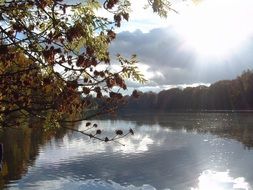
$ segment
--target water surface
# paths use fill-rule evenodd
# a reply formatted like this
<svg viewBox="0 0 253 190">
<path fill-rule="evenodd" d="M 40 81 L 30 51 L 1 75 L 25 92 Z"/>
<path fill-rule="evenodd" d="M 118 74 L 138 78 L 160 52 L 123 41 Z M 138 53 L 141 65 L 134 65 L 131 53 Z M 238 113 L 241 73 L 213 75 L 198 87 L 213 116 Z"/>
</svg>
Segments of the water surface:
<svg viewBox="0 0 253 190">
<path fill-rule="evenodd" d="M 10 154 L 5 158 L 3 172 L 7 172 L 3 177 L 5 189 L 88 189 L 100 190 L 104 189 L 135 190 L 139 189 L 156 190 L 170 189 L 175 190 L 209 190 L 253 189 L 253 153 L 251 149 L 253 145 L 253 114 L 247 113 L 240 114 L 236 113 L 229 114 L 221 113 L 191 113 L 183 114 L 129 114 L 119 119 L 107 119 L 92 121 L 98 124 L 106 135 L 113 135 L 115 129 L 120 128 L 126 131 L 130 128 L 134 129 L 135 135 L 122 139 L 117 143 L 106 143 L 91 140 L 76 132 L 69 132 L 58 137 L 51 138 L 47 140 L 37 140 L 40 138 L 31 138 L 34 134 L 28 134 L 20 140 L 21 144 L 30 139 L 27 150 L 20 151 L 14 155 Z M 15 160 L 23 157 L 22 166 L 11 166 L 10 159 Z M 80 123 L 79 130 L 85 130 L 85 123 Z M 22 150 L 26 146 L 15 148 Z M 6 157 L 8 154 L 5 146 Z"/>
</svg>

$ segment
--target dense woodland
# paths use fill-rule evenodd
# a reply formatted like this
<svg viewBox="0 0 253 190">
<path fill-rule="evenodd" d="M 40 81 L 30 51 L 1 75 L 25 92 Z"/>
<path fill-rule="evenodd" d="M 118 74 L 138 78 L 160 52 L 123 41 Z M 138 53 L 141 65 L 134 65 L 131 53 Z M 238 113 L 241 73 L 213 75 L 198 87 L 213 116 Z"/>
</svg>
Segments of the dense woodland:
<svg viewBox="0 0 253 190">
<path fill-rule="evenodd" d="M 124 98 L 129 102 L 122 109 L 147 110 L 172 111 L 177 111 L 220 110 L 253 110 L 253 70 L 247 70 L 235 79 L 233 80 L 225 80 L 219 81 L 209 86 L 188 87 L 183 89 L 175 88 L 167 90 L 162 91 L 157 94 L 153 92 L 149 92 L 145 93 L 139 92 L 139 97 L 138 99 L 128 96 Z"/>
</svg>

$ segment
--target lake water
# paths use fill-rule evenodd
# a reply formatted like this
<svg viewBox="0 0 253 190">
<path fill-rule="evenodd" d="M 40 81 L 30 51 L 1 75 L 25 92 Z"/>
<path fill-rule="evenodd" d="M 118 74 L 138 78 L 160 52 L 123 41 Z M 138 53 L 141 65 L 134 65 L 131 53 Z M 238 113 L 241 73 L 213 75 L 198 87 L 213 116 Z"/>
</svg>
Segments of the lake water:
<svg viewBox="0 0 253 190">
<path fill-rule="evenodd" d="M 79 189 L 96 190 L 181 190 L 251 190 L 253 186 L 253 135 L 253 113 L 229 113 L 186 113 L 172 114 L 130 114 L 118 119 L 107 119 L 92 121 L 98 125 L 106 135 L 113 135 L 116 128 L 126 131 L 130 128 L 134 129 L 135 135 L 119 140 L 120 143 L 107 143 L 91 140 L 79 133 L 73 132 L 65 133 L 52 138 L 36 136 L 31 132 L 23 132 L 17 137 L 8 131 L 8 138 L 1 136 L 5 151 L 1 179 L 2 186 L 6 189 L 58 189 L 75 190 Z M 85 122 L 79 125 L 79 130 L 85 130 Z"/>
</svg>

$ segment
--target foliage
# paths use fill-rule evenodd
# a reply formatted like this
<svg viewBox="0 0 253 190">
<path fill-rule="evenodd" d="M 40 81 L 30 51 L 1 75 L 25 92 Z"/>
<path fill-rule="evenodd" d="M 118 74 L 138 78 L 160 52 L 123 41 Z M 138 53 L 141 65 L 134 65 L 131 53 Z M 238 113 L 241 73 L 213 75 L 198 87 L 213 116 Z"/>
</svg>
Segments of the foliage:
<svg viewBox="0 0 253 190">
<path fill-rule="evenodd" d="M 220 110 L 253 110 L 253 71 L 248 70 L 244 72 L 243 71 L 242 75 L 233 80 L 227 80 L 219 81 L 213 84 L 209 87 L 204 86 L 192 87 L 188 87 L 184 89 L 172 88 L 174 89 L 164 90 L 157 94 L 152 92 L 144 93 L 139 93 L 139 99 L 134 99 L 131 97 L 125 97 L 126 101 L 130 102 L 123 108 L 139 110 L 149 110 L 172 111 L 187 111 Z"/>
<path fill-rule="evenodd" d="M 68 1 L 58 0 L 1 0 L 0 5 L 0 127 L 16 127 L 26 122 L 31 116 L 41 119 L 47 128 L 59 127 L 61 123 L 73 122 L 87 119 L 93 116 L 114 111 L 122 100 L 121 90 L 126 90 L 125 78 L 131 78 L 140 82 L 146 82 L 136 66 L 136 56 L 126 59 L 120 55 L 117 56 L 120 63 L 121 69 L 117 71 L 112 70 L 109 48 L 110 44 L 116 37 L 114 27 L 120 27 L 123 20 L 129 20 L 130 0 L 105 0 L 102 6 L 99 0 L 76 1 L 71 5 Z M 170 4 L 164 0 L 148 0 L 155 12 L 162 16 L 166 16 L 166 10 L 170 9 Z M 96 15 L 102 7 L 113 15 L 113 20 Z M 94 96 L 102 102 L 97 104 L 98 100 L 94 101 Z M 15 117 L 17 119 L 9 119 Z"/>
</svg>

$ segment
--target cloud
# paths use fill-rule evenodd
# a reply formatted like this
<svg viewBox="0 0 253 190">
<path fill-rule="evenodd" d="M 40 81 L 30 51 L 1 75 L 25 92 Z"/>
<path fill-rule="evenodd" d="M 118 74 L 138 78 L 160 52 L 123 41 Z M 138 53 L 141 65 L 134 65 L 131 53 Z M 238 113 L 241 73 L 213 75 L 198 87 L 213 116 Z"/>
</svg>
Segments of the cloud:
<svg viewBox="0 0 253 190">
<path fill-rule="evenodd" d="M 146 70 L 147 67 L 139 67 L 145 69 L 144 72 L 147 73 L 147 77 L 157 85 L 163 85 L 183 83 L 188 82 L 191 78 L 189 77 L 191 68 L 195 65 L 195 61 L 194 53 L 190 50 L 184 49 L 183 42 L 175 33 L 172 28 L 160 28 L 158 29 L 154 29 L 147 33 L 143 33 L 142 31 L 138 30 L 134 32 L 122 32 L 118 34 L 117 39 L 111 46 L 111 51 L 112 55 L 120 52 L 126 56 L 130 56 L 132 54 L 137 54 L 139 59 L 141 63 L 148 66 L 148 69 Z M 195 81 L 189 81 L 194 83 Z"/>
<path fill-rule="evenodd" d="M 133 54 L 137 54 L 140 61 L 143 66 L 140 66 L 140 70 L 142 70 L 150 81 L 146 86 L 155 86 L 174 85 L 200 83 L 212 83 L 219 80 L 228 79 L 232 79 L 241 74 L 243 70 L 252 69 L 253 56 L 250 50 L 253 48 L 253 40 L 251 39 L 246 43 L 236 52 L 231 52 L 230 57 L 223 58 L 213 57 L 207 59 L 203 58 L 199 58 L 196 52 L 185 45 L 185 41 L 180 37 L 172 26 L 171 27 L 153 29 L 146 33 L 139 30 L 132 32 L 126 31 L 118 33 L 117 38 L 111 45 L 110 53 L 114 55 L 121 52 L 124 56 L 129 56 Z"/>
<path fill-rule="evenodd" d="M 251 189 L 251 188 L 248 182 L 245 181 L 245 178 L 241 177 L 237 178 L 232 178 L 234 177 L 229 176 L 229 171 L 223 172 L 219 172 L 208 170 L 207 170 L 203 172 L 199 178 L 198 188 L 191 188 L 191 190 L 199 190 L 214 189 L 218 190 L 219 189 L 236 189 L 247 190 Z"/>
<path fill-rule="evenodd" d="M 183 43 L 173 30 L 172 28 L 161 28 L 157 29 L 154 29 L 147 33 L 143 33 L 142 31 L 138 30 L 134 32 L 122 32 L 118 34 L 117 39 L 111 46 L 111 51 L 112 55 L 121 52 L 128 57 L 132 54 L 137 54 L 139 59 L 142 64 L 148 65 L 148 69 L 144 71 L 153 75 L 152 78 L 156 83 L 161 84 L 175 84 L 179 82 L 179 79 L 175 79 L 180 75 L 187 75 L 185 72 L 186 69 L 190 69 L 194 64 L 194 54 L 190 51 L 183 48 Z"/>
<path fill-rule="evenodd" d="M 208 12 L 202 7 L 206 4 L 196 6 L 191 4 L 191 1 L 172 1 L 174 7 L 180 14 L 172 12 L 167 19 L 162 19 L 152 12 L 151 8 L 144 10 L 143 8 L 147 1 L 145 0 L 131 1 L 132 4 L 129 22 L 124 21 L 121 28 L 116 28 L 117 38 L 111 45 L 110 50 L 112 55 L 119 53 L 126 56 L 130 56 L 136 53 L 141 63 L 139 67 L 149 81 L 149 83 L 142 85 L 128 81 L 129 89 L 141 87 L 143 91 L 151 90 L 158 91 L 165 88 L 177 86 L 184 86 L 201 83 L 208 84 L 221 80 L 235 78 L 245 70 L 249 69 L 253 69 L 253 56 L 252 52 L 253 46 L 253 39 L 249 38 L 250 34 L 253 38 L 253 29 L 250 18 L 252 18 L 252 1 L 246 0 L 243 4 L 238 0 L 229 1 L 224 0 L 215 4 L 213 0 L 206 0 L 202 2 L 208 2 Z M 229 56 L 223 57 L 214 57 L 200 56 L 194 47 L 189 45 L 189 39 L 185 39 L 178 30 L 179 26 L 184 26 L 183 32 L 188 38 L 194 31 L 196 39 L 205 39 L 209 37 L 210 27 L 214 34 L 217 32 L 218 38 L 208 41 L 211 45 L 215 44 L 218 48 L 221 43 L 219 39 L 236 36 L 241 40 L 241 36 L 245 36 L 244 42 L 234 49 L 229 50 Z M 97 14 L 112 19 L 112 15 L 102 9 Z M 222 31 L 220 27 L 225 25 L 234 30 L 226 30 Z M 76 2 L 76 0 L 68 0 L 68 2 Z M 191 12 L 197 13 L 192 17 Z M 205 14 L 205 19 L 200 16 Z M 197 38 L 203 34 L 202 38 Z M 206 49 L 201 49 L 202 53 Z"/>
</svg>

